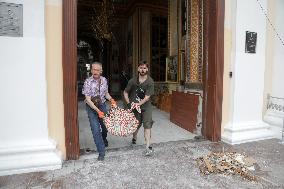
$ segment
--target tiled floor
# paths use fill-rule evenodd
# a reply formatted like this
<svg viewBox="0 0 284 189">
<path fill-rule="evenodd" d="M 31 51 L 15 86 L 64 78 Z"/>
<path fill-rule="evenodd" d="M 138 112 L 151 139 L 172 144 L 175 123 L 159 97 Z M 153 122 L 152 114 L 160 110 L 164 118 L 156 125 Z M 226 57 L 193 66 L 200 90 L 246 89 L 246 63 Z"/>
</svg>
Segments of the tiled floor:
<svg viewBox="0 0 284 189">
<path fill-rule="evenodd" d="M 153 115 L 154 124 L 152 130 L 152 143 L 156 143 L 172 141 L 184 140 L 193 139 L 195 135 L 177 126 L 169 121 L 169 114 L 154 108 Z M 89 124 L 89 122 L 85 108 L 85 104 L 83 102 L 79 102 L 78 105 L 79 128 L 80 134 L 79 133 L 80 144 L 80 149 L 86 149 L 88 148 L 92 150 L 96 149 Z M 108 134 L 109 148 L 118 148 L 122 147 L 129 146 L 131 142 L 131 136 L 125 137 L 121 137 L 115 136 Z M 144 132 L 142 127 L 138 133 L 138 137 L 137 144 L 139 145 L 144 144 Z M 118 102 L 119 106 L 122 107 L 122 102 Z"/>
</svg>

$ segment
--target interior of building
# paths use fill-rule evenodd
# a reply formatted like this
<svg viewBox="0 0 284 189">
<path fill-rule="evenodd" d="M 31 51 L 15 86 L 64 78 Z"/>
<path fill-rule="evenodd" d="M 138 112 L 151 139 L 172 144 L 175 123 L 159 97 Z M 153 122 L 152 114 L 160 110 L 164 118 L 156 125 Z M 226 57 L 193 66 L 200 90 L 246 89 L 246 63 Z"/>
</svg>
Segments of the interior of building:
<svg viewBox="0 0 284 189">
<path fill-rule="evenodd" d="M 150 74 L 155 82 L 155 93 L 152 99 L 152 103 L 155 107 L 153 113 L 154 124 L 152 131 L 152 142 L 157 143 L 171 141 L 192 139 L 197 135 L 201 135 L 202 119 L 202 76 L 204 72 L 202 47 L 203 23 L 203 1 L 195 0 L 188 1 L 184 0 L 157 0 L 153 1 L 147 0 L 78 0 L 77 35 L 77 56 L 78 110 L 80 147 L 82 150 L 95 148 L 83 100 L 82 89 L 85 79 L 91 76 L 90 69 L 91 62 L 100 61 L 103 66 L 103 76 L 107 78 L 109 83 L 109 92 L 118 102 L 119 106 L 123 105 L 121 100 L 123 88 L 128 79 L 137 75 L 137 65 L 140 60 L 146 60 L 150 66 Z M 109 148 L 116 148 L 131 145 L 131 136 L 125 138 L 108 135 Z M 137 144 L 144 144 L 142 128 L 138 136 Z"/>
</svg>

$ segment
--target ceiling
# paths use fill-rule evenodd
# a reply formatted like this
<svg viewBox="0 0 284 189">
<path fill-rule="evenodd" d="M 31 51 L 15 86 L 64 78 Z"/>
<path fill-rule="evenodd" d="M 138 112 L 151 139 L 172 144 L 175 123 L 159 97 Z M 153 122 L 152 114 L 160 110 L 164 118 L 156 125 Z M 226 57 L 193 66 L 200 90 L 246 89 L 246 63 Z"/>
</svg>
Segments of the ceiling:
<svg viewBox="0 0 284 189">
<path fill-rule="evenodd" d="M 78 33 L 80 35 L 92 35 L 93 31 L 92 26 L 92 22 L 93 18 L 99 15 L 100 15 L 102 8 L 102 3 L 105 1 L 107 2 L 107 7 L 108 13 L 110 9 L 111 10 L 110 14 L 112 15 L 112 26 L 116 26 L 120 24 L 122 22 L 126 22 L 129 16 L 130 16 L 137 6 L 140 7 L 142 6 L 147 7 L 151 7 L 155 10 L 160 8 L 167 9 L 167 2 L 168 0 L 78 0 L 77 7 L 77 11 L 78 17 L 77 21 Z"/>
</svg>

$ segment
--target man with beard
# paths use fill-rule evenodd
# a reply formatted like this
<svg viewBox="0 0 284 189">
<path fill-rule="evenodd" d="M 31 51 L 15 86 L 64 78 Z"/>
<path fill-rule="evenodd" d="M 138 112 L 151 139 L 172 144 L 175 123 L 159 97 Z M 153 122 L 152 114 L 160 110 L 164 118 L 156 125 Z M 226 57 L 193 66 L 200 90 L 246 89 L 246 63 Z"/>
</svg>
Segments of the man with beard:
<svg viewBox="0 0 284 189">
<path fill-rule="evenodd" d="M 95 144 L 99 153 L 98 160 L 103 162 L 105 154 L 105 149 L 108 145 L 107 136 L 107 130 L 105 125 L 102 119 L 107 110 L 106 109 L 106 103 L 105 105 L 106 99 L 110 101 L 112 106 L 116 106 L 116 102 L 110 95 L 108 91 L 108 85 L 106 77 L 101 76 L 102 72 L 102 64 L 99 62 L 94 62 L 91 67 L 91 71 L 92 75 L 91 77 L 86 79 L 82 92 L 85 96 L 86 108 Z"/>
<path fill-rule="evenodd" d="M 138 131 L 142 124 L 143 124 L 144 130 L 144 135 L 146 146 L 145 156 L 149 156 L 153 154 L 153 150 L 151 146 L 150 145 L 151 133 L 151 129 L 153 124 L 152 115 L 152 107 L 151 103 L 150 98 L 154 93 L 154 82 L 152 78 L 148 75 L 148 63 L 145 61 L 140 61 L 138 65 L 138 77 L 135 77 L 130 80 L 129 81 L 124 91 L 124 96 L 129 108 L 131 105 L 131 103 L 135 103 L 132 106 L 141 108 L 141 112 L 140 114 L 137 110 L 133 110 L 136 117 L 140 124 L 138 128 L 134 133 L 133 135 L 132 144 L 136 144 L 137 136 Z"/>
</svg>

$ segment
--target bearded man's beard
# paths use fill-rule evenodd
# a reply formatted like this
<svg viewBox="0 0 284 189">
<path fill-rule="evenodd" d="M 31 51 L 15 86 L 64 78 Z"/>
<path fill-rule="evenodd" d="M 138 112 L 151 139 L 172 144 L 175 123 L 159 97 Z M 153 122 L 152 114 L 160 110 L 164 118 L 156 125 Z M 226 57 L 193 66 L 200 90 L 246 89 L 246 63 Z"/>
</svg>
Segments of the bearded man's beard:
<svg viewBox="0 0 284 189">
<path fill-rule="evenodd" d="M 143 71 L 139 72 L 140 77 L 141 76 L 144 76 L 148 74 L 148 71 L 144 71 L 146 72 Z"/>
</svg>

